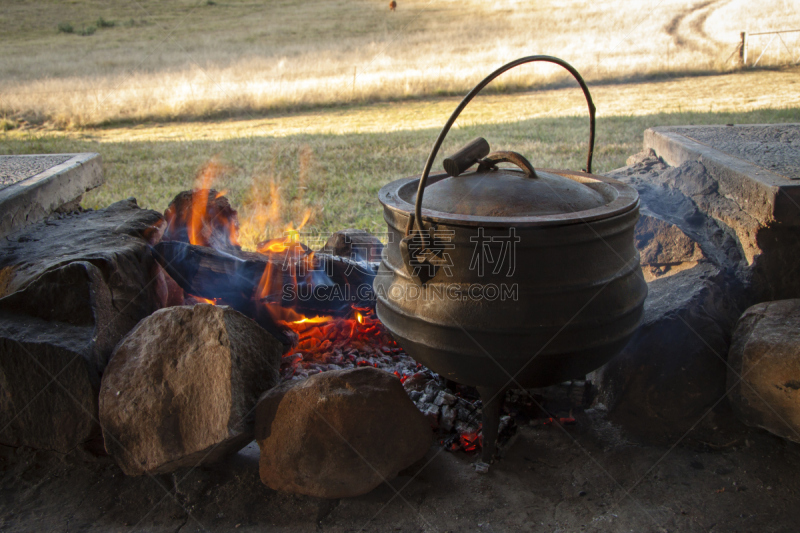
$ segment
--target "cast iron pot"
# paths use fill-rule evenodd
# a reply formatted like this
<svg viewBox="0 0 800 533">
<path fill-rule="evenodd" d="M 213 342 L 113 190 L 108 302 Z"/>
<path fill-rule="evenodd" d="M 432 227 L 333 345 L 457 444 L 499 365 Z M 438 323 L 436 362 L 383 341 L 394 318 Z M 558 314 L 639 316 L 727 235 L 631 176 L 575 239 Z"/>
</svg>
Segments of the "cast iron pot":
<svg viewBox="0 0 800 533">
<path fill-rule="evenodd" d="M 641 271 L 633 234 L 638 217 L 638 193 L 632 188 L 613 179 L 591 174 L 595 112 L 587 86 L 575 69 L 561 59 L 545 56 L 530 56 L 511 62 L 489 75 L 464 98 L 441 131 L 420 177 L 400 179 L 384 186 L 379 193 L 390 235 L 375 282 L 378 317 L 409 355 L 449 380 L 477 387 L 483 400 L 483 463 L 492 462 L 500 414 L 500 398 L 506 389 L 540 387 L 580 378 L 608 361 L 624 347 L 640 323 L 647 290 Z M 452 124 L 466 105 L 489 82 L 516 65 L 542 60 L 563 66 L 576 78 L 585 94 L 590 109 L 590 138 L 586 172 L 534 169 L 522 155 L 511 152 L 489 153 L 488 143 L 480 137 L 443 162 L 446 172 L 429 176 L 434 159 Z M 520 169 L 497 168 L 501 162 L 512 163 Z M 464 172 L 477 163 L 477 170 Z"/>
</svg>

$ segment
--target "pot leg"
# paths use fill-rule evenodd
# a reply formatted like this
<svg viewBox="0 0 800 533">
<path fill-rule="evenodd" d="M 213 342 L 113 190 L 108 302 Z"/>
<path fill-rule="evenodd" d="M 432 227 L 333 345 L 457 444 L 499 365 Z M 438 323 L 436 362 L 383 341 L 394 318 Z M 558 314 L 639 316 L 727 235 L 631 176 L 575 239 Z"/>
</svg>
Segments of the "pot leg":
<svg viewBox="0 0 800 533">
<path fill-rule="evenodd" d="M 487 465 L 492 463 L 496 449 L 496 443 L 498 435 L 500 417 L 503 398 L 503 390 L 498 388 L 484 387 L 477 387 L 483 403 L 482 414 L 482 433 L 483 437 L 482 450 L 482 462 Z"/>
</svg>

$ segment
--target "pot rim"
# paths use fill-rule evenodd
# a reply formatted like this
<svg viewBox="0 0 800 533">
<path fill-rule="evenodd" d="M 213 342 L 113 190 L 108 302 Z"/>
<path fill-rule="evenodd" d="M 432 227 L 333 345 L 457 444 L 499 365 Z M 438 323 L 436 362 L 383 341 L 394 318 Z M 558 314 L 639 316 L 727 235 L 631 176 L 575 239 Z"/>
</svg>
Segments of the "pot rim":
<svg viewBox="0 0 800 533">
<path fill-rule="evenodd" d="M 585 210 L 566 213 L 504 217 L 491 217 L 450 213 L 428 209 L 423 206 L 422 213 L 424 222 L 433 223 L 442 223 L 450 225 L 498 227 L 534 227 L 567 225 L 590 222 L 619 215 L 637 208 L 639 203 L 639 195 L 636 189 L 619 181 L 609 177 L 568 170 L 543 168 L 538 170 L 562 176 L 584 184 L 599 183 L 607 186 L 617 195 L 606 204 Z M 379 192 L 379 200 L 385 208 L 401 216 L 407 217 L 413 214 L 415 207 L 414 203 L 404 200 L 401 196 L 401 191 L 410 186 L 416 191 L 420 176 L 414 176 L 395 180 L 383 186 Z M 428 185 L 449 177 L 445 172 L 429 176 Z"/>
</svg>

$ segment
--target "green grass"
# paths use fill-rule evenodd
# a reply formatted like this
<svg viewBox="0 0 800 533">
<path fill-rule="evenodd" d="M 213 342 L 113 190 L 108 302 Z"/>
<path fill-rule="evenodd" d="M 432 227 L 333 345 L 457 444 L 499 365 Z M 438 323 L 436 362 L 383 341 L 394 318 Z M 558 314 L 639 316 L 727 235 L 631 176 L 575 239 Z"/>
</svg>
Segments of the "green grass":
<svg viewBox="0 0 800 533">
<path fill-rule="evenodd" d="M 79 152 L 100 152 L 107 183 L 84 196 L 83 206 L 97 208 L 133 195 L 142 206 L 163 211 L 174 194 L 192 187 L 195 173 L 214 155 L 229 166 L 215 187 L 226 190 L 245 225 L 258 204 L 269 204 L 269 182 L 277 185 L 281 204 L 279 220 L 265 226 L 246 229 L 245 242 L 252 245 L 261 238 L 278 236 L 286 223 L 298 223 L 307 207 L 313 211 L 310 226 L 323 233 L 347 227 L 358 227 L 381 233 L 385 226 L 377 194 L 381 186 L 397 178 L 419 174 L 439 128 L 427 128 L 390 132 L 292 134 L 278 137 L 267 134 L 219 139 L 190 139 L 149 134 L 154 140 L 124 140 L 102 130 L 74 134 L 17 132 L 0 133 L 0 154 Z M 449 152 L 477 135 L 487 138 L 494 149 L 511 149 L 526 155 L 535 167 L 579 169 L 584 166 L 587 143 L 587 118 L 577 117 L 543 117 L 497 124 L 475 121 L 452 131 L 443 152 Z M 746 112 L 684 112 L 602 117 L 598 120 L 595 171 L 601 173 L 623 166 L 627 157 L 641 150 L 643 129 L 663 125 L 800 122 L 800 107 L 784 109 L 763 109 Z M 336 110 L 322 111 L 314 115 L 314 120 L 336 122 Z M 195 127 L 214 131 L 216 123 L 199 123 Z"/>
</svg>

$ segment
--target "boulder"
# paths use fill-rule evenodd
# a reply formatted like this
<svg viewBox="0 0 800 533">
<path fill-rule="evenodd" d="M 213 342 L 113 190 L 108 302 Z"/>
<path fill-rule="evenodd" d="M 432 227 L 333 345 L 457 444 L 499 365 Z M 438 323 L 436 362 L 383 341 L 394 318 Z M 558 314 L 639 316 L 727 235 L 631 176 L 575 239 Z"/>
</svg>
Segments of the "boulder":
<svg viewBox="0 0 800 533">
<path fill-rule="evenodd" d="M 127 475 L 169 472 L 181 467 L 210 462 L 241 449 L 254 437 L 253 414 L 259 395 L 279 382 L 279 367 L 282 347 L 279 342 L 250 319 L 228 307 L 199 304 L 161 309 L 140 322 L 116 348 L 103 376 L 99 399 L 99 412 L 106 449 Z"/>
<path fill-rule="evenodd" d="M 114 308 L 133 326 L 142 318 L 163 305 L 158 296 L 155 284 L 151 283 L 154 260 L 149 246 L 159 241 L 165 226 L 162 216 L 155 211 L 139 209 L 134 198 L 114 203 L 103 210 L 85 212 L 78 215 L 55 219 L 32 225 L 6 237 L 0 248 L 0 297 L 21 290 L 46 271 L 77 261 L 90 262 L 99 269 L 110 291 Z"/>
<path fill-rule="evenodd" d="M 705 259 L 724 269 L 737 268 L 743 260 L 743 253 L 734 233 L 729 228 L 701 210 L 696 200 L 700 199 L 704 190 L 713 195 L 710 179 L 703 172 L 701 163 L 691 162 L 681 167 L 669 167 L 650 150 L 629 157 L 628 162 L 630 166 L 612 171 L 608 175 L 637 189 L 640 196 L 640 211 L 643 217 L 652 217 L 673 226 L 697 244 Z M 646 229 L 645 222 L 640 222 L 641 226 L 636 232 L 641 232 Z M 637 246 L 640 238 L 637 234 Z"/>
<path fill-rule="evenodd" d="M 260 474 L 262 481 L 272 489 L 331 499 L 356 496 L 365 494 L 424 456 L 430 447 L 433 435 L 427 421 L 410 400 L 397 377 L 384 371 L 369 367 L 318 373 L 303 381 L 287 382 L 265 393 L 259 402 L 256 412 L 256 436 L 260 449 Z"/>
<path fill-rule="evenodd" d="M 636 246 L 640 253 L 640 261 L 646 281 L 670 275 L 694 266 L 705 257 L 699 244 L 675 225 L 654 216 L 641 215 L 635 229 L 634 235 Z"/>
<path fill-rule="evenodd" d="M 706 263 L 700 263 L 695 267 L 649 283 L 642 324 L 629 343 L 619 355 L 590 376 L 598 389 L 599 400 L 606 405 L 612 418 L 634 432 L 649 436 L 670 435 L 685 432 L 725 395 L 726 363 L 730 334 L 738 313 L 725 288 L 724 277 L 718 268 Z"/>
<path fill-rule="evenodd" d="M 0 299 L 0 381 L 3 393 L 0 398 L 0 442 L 12 446 L 26 446 L 66 453 L 100 434 L 97 419 L 97 395 L 102 371 L 119 333 L 115 326 L 116 314 L 111 306 L 110 293 L 103 280 L 99 269 L 89 263 L 75 262 L 47 272 L 24 289 Z"/>
<path fill-rule="evenodd" d="M 764 428 L 772 433 L 796 442 L 800 442 L 800 299 L 793 299 L 761 303 L 748 308 L 739 320 L 734 333 L 729 356 L 728 386 L 730 390 L 729 398 L 735 413 L 747 425 Z"/>
<path fill-rule="evenodd" d="M 100 210 L 71 215 L 28 226 L 6 238 L 0 245 L 0 381 L 3 393 L 0 403 L 0 443 L 12 446 L 27 446 L 65 453 L 100 436 L 97 420 L 97 397 L 101 375 L 115 345 L 138 321 L 162 305 L 150 278 L 154 265 L 148 246 L 160 235 L 163 220 L 157 212 L 139 209 L 133 199 Z"/>
<path fill-rule="evenodd" d="M 800 228 L 787 224 L 779 224 L 760 215 L 762 205 L 752 198 L 749 203 L 733 199 L 744 190 L 732 195 L 722 187 L 714 173 L 701 161 L 687 161 L 676 167 L 667 166 L 651 149 L 628 158 L 628 166 L 607 174 L 636 188 L 640 195 L 642 215 L 653 215 L 679 227 L 684 233 L 698 243 L 709 260 L 725 270 L 731 270 L 736 276 L 744 307 L 760 301 L 800 297 L 800 278 L 794 274 L 800 261 Z"/>
</svg>

